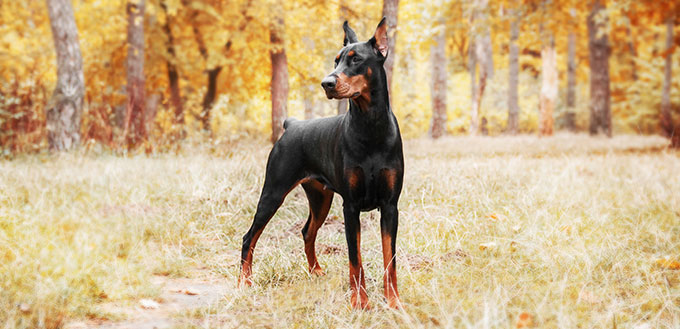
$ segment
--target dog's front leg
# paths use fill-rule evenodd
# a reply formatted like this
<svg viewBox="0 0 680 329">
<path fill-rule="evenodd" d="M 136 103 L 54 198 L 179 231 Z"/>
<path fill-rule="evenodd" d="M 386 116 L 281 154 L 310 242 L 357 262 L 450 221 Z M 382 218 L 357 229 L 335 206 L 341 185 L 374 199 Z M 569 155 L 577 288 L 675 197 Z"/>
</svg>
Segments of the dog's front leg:
<svg viewBox="0 0 680 329">
<path fill-rule="evenodd" d="M 384 264 L 384 295 L 389 306 L 393 308 L 397 308 L 401 307 L 397 286 L 396 263 L 396 239 L 398 224 L 398 210 L 396 205 L 388 205 L 381 208 L 381 228 L 382 244 Z"/>
<path fill-rule="evenodd" d="M 349 277 L 351 293 L 351 304 L 354 309 L 358 308 L 365 309 L 369 308 L 367 295 L 365 285 L 365 273 L 363 269 L 360 250 L 360 237 L 361 233 L 359 217 L 359 210 L 351 206 L 345 205 L 344 210 L 346 239 L 348 244 L 349 262 Z"/>
</svg>

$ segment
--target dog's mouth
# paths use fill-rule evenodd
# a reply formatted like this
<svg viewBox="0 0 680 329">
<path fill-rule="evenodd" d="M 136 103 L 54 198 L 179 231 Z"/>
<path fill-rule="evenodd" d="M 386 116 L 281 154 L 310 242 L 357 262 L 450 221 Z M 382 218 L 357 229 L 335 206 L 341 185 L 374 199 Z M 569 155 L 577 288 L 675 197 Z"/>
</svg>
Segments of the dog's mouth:
<svg viewBox="0 0 680 329">
<path fill-rule="evenodd" d="M 340 87 L 333 90 L 325 90 L 326 95 L 328 99 L 337 99 L 354 98 L 359 97 L 361 93 L 359 92 L 353 92 L 352 94 L 348 87 L 342 88 L 344 87 Z"/>
</svg>

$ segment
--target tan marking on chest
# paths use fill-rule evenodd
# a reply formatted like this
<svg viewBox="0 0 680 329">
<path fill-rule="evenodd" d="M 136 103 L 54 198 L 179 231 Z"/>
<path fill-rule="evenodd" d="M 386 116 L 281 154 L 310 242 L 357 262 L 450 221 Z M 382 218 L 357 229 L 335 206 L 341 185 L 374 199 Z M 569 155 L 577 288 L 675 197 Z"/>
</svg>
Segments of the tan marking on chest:
<svg viewBox="0 0 680 329">
<path fill-rule="evenodd" d="M 380 171 L 382 171 L 382 175 L 389 190 L 393 190 L 396 182 L 397 176 L 397 171 L 394 169 L 384 169 Z"/>
</svg>

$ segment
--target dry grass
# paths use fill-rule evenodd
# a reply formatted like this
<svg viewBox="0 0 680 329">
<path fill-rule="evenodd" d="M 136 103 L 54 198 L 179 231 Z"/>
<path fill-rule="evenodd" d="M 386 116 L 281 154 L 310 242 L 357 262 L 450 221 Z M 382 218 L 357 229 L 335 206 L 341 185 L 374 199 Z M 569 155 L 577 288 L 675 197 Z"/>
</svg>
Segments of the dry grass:
<svg viewBox="0 0 680 329">
<path fill-rule="evenodd" d="M 219 304 L 175 315 L 179 326 L 230 327 L 245 326 L 302 327 L 430 327 L 513 328 L 523 312 L 536 327 L 680 328 L 680 270 L 665 269 L 654 262 L 663 256 L 680 259 L 680 156 L 663 148 L 667 141 L 652 137 L 624 136 L 611 139 L 593 139 L 576 134 L 552 137 L 451 138 L 435 142 L 420 140 L 406 142 L 406 181 L 401 200 L 398 246 L 398 276 L 404 311 L 387 310 L 382 300 L 382 266 L 378 215 L 363 214 L 362 253 L 373 311 L 360 312 L 349 310 L 347 255 L 340 210 L 341 199 L 336 196 L 328 224 L 321 229 L 317 245 L 326 276 L 319 278 L 308 277 L 300 232 L 308 211 L 302 190 L 293 191 L 263 234 L 256 249 L 252 289 L 236 289 L 240 241 L 251 222 L 262 181 L 268 144 L 250 143 L 181 155 L 123 157 L 71 155 L 54 158 L 35 156 L 0 162 L 0 327 L 58 327 L 70 318 L 121 318 L 105 310 L 104 303 L 135 306 L 139 298 L 160 295 L 149 279 L 151 275 L 190 276 L 194 268 L 207 268 L 231 286 Z"/>
</svg>

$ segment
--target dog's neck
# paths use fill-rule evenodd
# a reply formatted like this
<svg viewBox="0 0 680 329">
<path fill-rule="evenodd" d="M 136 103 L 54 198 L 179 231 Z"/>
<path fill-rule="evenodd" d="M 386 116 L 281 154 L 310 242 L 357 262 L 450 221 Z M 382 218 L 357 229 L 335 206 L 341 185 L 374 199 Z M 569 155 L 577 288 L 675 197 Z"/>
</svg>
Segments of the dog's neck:
<svg viewBox="0 0 680 329">
<path fill-rule="evenodd" d="M 349 118 L 351 125 L 355 127 L 360 131 L 369 132 L 378 134 L 382 133 L 388 126 L 390 122 L 390 116 L 391 110 L 390 106 L 386 75 L 384 68 L 381 65 L 375 74 L 369 79 L 370 100 L 367 100 L 361 96 L 349 100 L 349 110 L 347 114 Z"/>
</svg>

